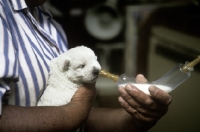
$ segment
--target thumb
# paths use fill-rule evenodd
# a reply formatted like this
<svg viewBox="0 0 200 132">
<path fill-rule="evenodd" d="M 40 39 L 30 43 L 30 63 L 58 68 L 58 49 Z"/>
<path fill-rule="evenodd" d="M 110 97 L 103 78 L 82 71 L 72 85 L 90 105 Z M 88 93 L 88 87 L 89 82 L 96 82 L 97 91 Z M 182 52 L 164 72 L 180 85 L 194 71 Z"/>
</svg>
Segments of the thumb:
<svg viewBox="0 0 200 132">
<path fill-rule="evenodd" d="M 88 104 L 92 105 L 92 104 L 94 101 L 96 94 L 96 92 L 95 83 L 86 83 L 88 84 L 84 84 L 84 85 L 79 87 L 77 91 L 75 93 L 71 100 L 72 102 L 75 101 L 77 101 L 85 104 L 89 103 Z"/>
</svg>

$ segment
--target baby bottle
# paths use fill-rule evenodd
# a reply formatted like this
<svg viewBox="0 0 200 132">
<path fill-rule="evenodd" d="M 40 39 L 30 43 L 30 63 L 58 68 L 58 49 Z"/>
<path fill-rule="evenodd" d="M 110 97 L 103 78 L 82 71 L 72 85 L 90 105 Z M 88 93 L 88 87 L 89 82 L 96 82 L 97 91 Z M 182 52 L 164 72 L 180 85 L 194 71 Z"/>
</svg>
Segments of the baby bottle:
<svg viewBox="0 0 200 132">
<path fill-rule="evenodd" d="M 191 62 L 186 62 L 185 64 L 181 64 L 181 63 L 177 65 L 166 73 L 162 77 L 155 81 L 146 83 L 136 83 L 134 78 L 126 75 L 127 74 L 123 74 L 119 76 L 117 75 L 112 74 L 102 69 L 100 72 L 100 76 L 101 76 L 112 79 L 115 82 L 117 82 L 118 87 L 123 86 L 124 86 L 127 84 L 131 84 L 133 85 L 147 94 L 150 95 L 148 88 L 152 85 L 153 85 L 159 88 L 168 93 L 175 89 L 176 88 L 190 77 L 191 73 L 194 69 L 194 66 L 200 62 L 200 54 L 196 59 Z"/>
</svg>

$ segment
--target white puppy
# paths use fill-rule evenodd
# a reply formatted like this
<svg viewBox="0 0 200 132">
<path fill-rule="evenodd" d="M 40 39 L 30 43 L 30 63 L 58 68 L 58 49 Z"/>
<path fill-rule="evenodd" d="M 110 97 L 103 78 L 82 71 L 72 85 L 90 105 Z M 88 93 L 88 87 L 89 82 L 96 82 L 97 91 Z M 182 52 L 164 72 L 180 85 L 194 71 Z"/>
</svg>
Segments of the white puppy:
<svg viewBox="0 0 200 132">
<path fill-rule="evenodd" d="M 80 86 L 84 83 L 90 83 L 95 82 L 98 77 L 101 67 L 94 53 L 91 49 L 84 46 L 79 46 L 74 48 L 73 48 L 62 54 L 56 58 L 53 59 L 50 63 L 50 74 L 46 89 L 39 100 L 37 104 L 37 106 L 58 106 L 66 104 L 70 101 L 72 97 L 78 88 Z"/>
</svg>

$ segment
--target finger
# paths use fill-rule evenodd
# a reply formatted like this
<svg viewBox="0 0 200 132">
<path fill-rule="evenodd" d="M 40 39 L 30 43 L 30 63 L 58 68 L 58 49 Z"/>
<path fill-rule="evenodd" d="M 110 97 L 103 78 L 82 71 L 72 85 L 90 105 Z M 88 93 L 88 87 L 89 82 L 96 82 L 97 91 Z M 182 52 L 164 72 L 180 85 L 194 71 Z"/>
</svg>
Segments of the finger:
<svg viewBox="0 0 200 132">
<path fill-rule="evenodd" d="M 84 82 L 83 87 L 91 89 L 94 89 L 95 87 L 95 83 L 85 83 Z"/>
<path fill-rule="evenodd" d="M 138 110 L 131 107 L 130 106 L 121 96 L 118 98 L 118 100 L 123 108 L 135 119 L 142 121 L 153 122 L 157 121 L 160 117 L 161 116 L 156 116 L 158 115 L 154 116 L 146 116 L 145 114 L 141 114 Z"/>
<path fill-rule="evenodd" d="M 124 107 L 131 107 L 136 110 L 140 113 L 148 117 L 160 118 L 160 116 L 165 114 L 166 113 L 168 108 L 167 107 L 156 103 L 152 98 L 141 91 L 135 87 L 130 85 L 126 85 L 124 89 L 123 87 L 119 88 L 119 89 L 121 96 L 126 103 L 125 105 L 124 103 Z M 134 93 L 133 91 L 132 90 L 135 89 Z M 130 88 L 131 90 L 129 90 Z M 132 91 L 133 93 L 131 93 Z M 127 106 L 128 105 L 130 106 Z"/>
<path fill-rule="evenodd" d="M 95 84 L 94 83 L 88 84 L 90 83 L 85 84 L 87 83 L 83 84 L 83 86 L 80 86 L 76 92 L 77 93 L 88 95 L 93 95 L 96 91 Z"/>
<path fill-rule="evenodd" d="M 127 106 L 125 105 L 130 105 L 131 107 L 135 109 L 139 109 L 140 108 L 139 103 L 132 98 L 127 92 L 125 89 L 126 88 L 122 88 L 120 89 L 121 99 L 120 97 L 121 101 L 123 98 L 123 102 L 125 102 L 127 103 L 123 105 Z M 126 87 L 130 87 L 128 86 L 130 85 L 126 86 Z"/>
<path fill-rule="evenodd" d="M 160 118 L 160 114 L 165 113 L 165 112 L 160 113 L 162 112 L 159 110 L 160 111 L 156 110 L 151 110 L 148 108 L 147 108 L 139 103 L 133 99 L 129 98 L 130 99 L 126 100 L 128 98 L 120 96 L 119 99 L 118 99 L 122 107 L 123 107 L 131 114 L 132 111 L 134 113 L 135 111 L 133 110 L 137 110 L 137 112 L 145 116 L 146 117 L 159 119 Z"/>
<path fill-rule="evenodd" d="M 119 89 L 118 89 L 121 97 L 127 102 L 130 102 L 132 99 L 132 97 L 126 92 L 124 87 L 119 87 Z"/>
<path fill-rule="evenodd" d="M 157 106 L 150 96 L 146 94 L 137 88 L 133 85 L 127 85 L 125 88 L 125 90 L 129 96 L 130 96 L 134 99 L 139 103 L 141 104 L 147 108 L 152 109 L 156 109 L 157 107 Z"/>
<path fill-rule="evenodd" d="M 129 105 L 121 96 L 117 98 L 119 99 L 118 100 L 121 106 L 125 108 L 123 109 L 129 109 Z"/>
<path fill-rule="evenodd" d="M 120 104 L 125 108 L 128 109 L 129 107 L 138 111 L 139 113 L 144 115 L 148 117 L 152 117 L 156 118 L 160 117 L 160 111 L 159 111 L 155 108 L 157 108 L 156 104 L 153 108 L 149 108 L 149 106 L 147 105 L 142 104 L 143 102 L 141 103 L 137 101 L 138 100 L 128 94 L 128 93 L 125 89 L 127 88 L 120 88 L 120 90 L 119 90 L 121 95 L 120 100 L 121 100 Z M 148 97 L 150 96 L 144 95 L 147 96 L 150 100 L 152 99 Z M 128 84 L 126 87 L 130 87 Z M 130 111 L 132 110 L 127 110 Z M 123 105 L 122 103 L 123 101 Z"/>
<path fill-rule="evenodd" d="M 171 96 L 163 91 L 159 89 L 158 90 L 157 92 L 159 92 L 156 97 L 157 97 L 156 99 L 151 96 L 147 95 L 140 90 L 136 87 L 134 85 L 130 85 L 130 87 L 125 87 L 125 89 L 129 95 L 130 94 L 132 98 L 134 95 L 135 100 L 138 100 L 136 101 L 130 101 L 130 99 L 128 105 L 134 106 L 135 109 L 146 116 L 150 117 L 159 118 L 163 115 L 165 115 L 168 109 L 168 106 L 171 102 Z M 130 104 L 132 103 L 136 103 L 134 105 Z M 161 102 L 164 102 L 166 103 L 162 103 L 162 105 L 161 106 Z M 164 99 L 161 101 L 159 100 Z M 157 103 L 158 102 L 160 103 Z M 144 105 L 141 105 L 142 104 Z"/>
<path fill-rule="evenodd" d="M 138 74 L 136 77 L 136 83 L 147 83 L 148 81 L 142 74 Z"/>
<path fill-rule="evenodd" d="M 172 98 L 169 94 L 158 88 L 154 86 L 150 86 L 149 91 L 152 96 L 152 98 L 160 103 L 160 104 L 168 106 L 166 105 L 168 105 L 172 102 Z"/>
<path fill-rule="evenodd" d="M 96 95 L 96 89 L 94 84 L 84 84 L 84 86 L 80 86 L 75 93 L 72 98 L 72 101 L 79 101 L 83 102 L 85 101 L 90 103 L 91 101 L 92 103 Z"/>
</svg>

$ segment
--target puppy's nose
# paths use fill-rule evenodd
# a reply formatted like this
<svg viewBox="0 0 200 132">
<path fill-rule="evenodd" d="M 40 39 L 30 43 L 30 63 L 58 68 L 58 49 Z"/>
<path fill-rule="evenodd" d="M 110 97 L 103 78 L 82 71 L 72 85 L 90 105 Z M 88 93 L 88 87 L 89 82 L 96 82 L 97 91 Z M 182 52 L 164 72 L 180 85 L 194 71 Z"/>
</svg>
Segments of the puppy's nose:
<svg viewBox="0 0 200 132">
<path fill-rule="evenodd" d="M 94 68 L 93 71 L 94 76 L 95 75 L 99 75 L 99 69 Z"/>
</svg>

